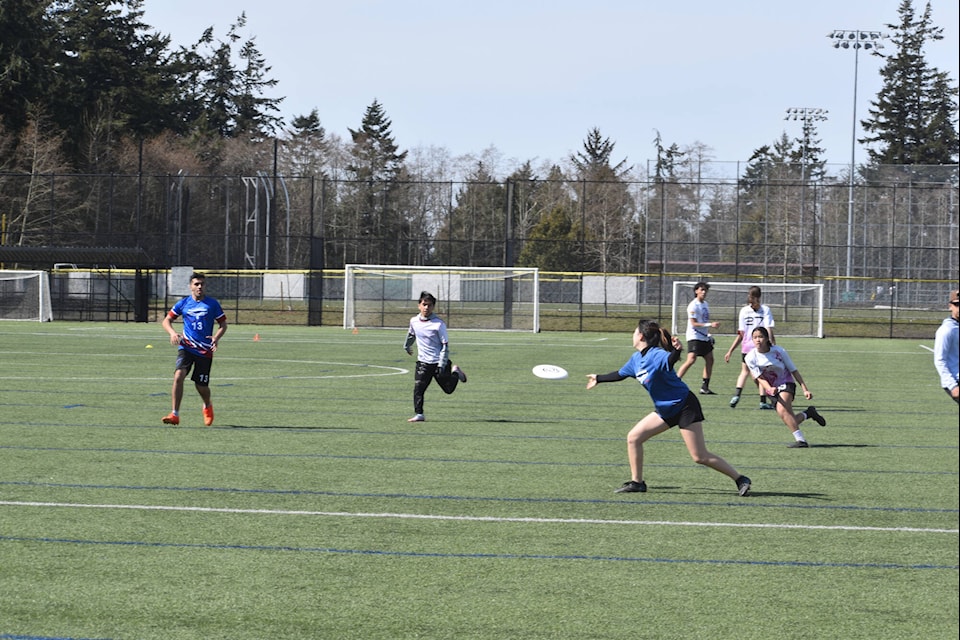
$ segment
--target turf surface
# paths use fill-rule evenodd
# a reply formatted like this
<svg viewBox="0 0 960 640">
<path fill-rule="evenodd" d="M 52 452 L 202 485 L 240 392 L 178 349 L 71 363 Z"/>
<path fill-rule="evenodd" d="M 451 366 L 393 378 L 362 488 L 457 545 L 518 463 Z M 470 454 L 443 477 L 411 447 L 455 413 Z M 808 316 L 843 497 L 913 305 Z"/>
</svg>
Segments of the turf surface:
<svg viewBox="0 0 960 640">
<path fill-rule="evenodd" d="M 231 325 L 214 360 L 211 385 L 216 413 L 215 426 L 203 428 L 198 395 L 188 382 L 180 427 L 165 426 L 175 353 L 158 324 L 4 323 L 0 325 L 0 637 L 93 639 L 294 638 L 432 639 L 913 638 L 958 637 L 958 408 L 938 387 L 928 340 L 782 339 L 803 374 L 828 425 L 803 424 L 811 449 L 789 450 L 790 434 L 774 412 L 761 411 L 749 392 L 735 410 L 728 406 L 740 362 L 721 362 L 730 337 L 720 336 L 712 386 L 719 395 L 702 398 L 708 446 L 754 480 L 753 495 L 740 499 L 730 479 L 692 463 L 675 429 L 646 444 L 646 494 L 613 494 L 628 475 L 624 435 L 652 407 L 645 391 L 631 379 L 585 391 L 585 374 L 615 371 L 632 354 L 630 326 L 618 333 L 451 333 L 453 356 L 470 378 L 450 397 L 434 385 L 427 391 L 425 423 L 410 424 L 413 360 L 402 351 L 403 332 Z M 572 375 L 561 382 L 537 379 L 530 369 L 540 363 L 563 365 Z M 702 360 L 687 375 L 687 384 L 698 386 Z"/>
</svg>

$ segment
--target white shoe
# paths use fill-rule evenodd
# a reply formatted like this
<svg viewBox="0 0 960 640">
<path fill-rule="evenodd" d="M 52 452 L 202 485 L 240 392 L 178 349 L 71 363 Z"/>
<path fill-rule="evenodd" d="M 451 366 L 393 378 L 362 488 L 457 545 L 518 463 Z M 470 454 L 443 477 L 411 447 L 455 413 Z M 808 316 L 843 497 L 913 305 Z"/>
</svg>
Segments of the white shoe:
<svg viewBox="0 0 960 640">
<path fill-rule="evenodd" d="M 451 372 L 457 375 L 461 383 L 467 383 L 467 376 L 457 365 L 453 365 Z"/>
<path fill-rule="evenodd" d="M 407 420 L 407 422 L 413 423 L 414 422 L 424 422 L 425 418 L 423 414 L 417 414 Z"/>
</svg>

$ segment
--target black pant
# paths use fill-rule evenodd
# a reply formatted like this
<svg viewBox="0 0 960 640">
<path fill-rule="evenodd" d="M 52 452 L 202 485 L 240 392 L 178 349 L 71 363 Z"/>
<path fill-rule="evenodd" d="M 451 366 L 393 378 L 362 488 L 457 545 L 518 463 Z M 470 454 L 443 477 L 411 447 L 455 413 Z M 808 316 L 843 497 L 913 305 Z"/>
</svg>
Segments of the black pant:
<svg viewBox="0 0 960 640">
<path fill-rule="evenodd" d="M 436 379 L 442 390 L 447 394 L 453 393 L 459 382 L 459 377 L 452 370 L 452 363 L 448 362 L 444 369 L 440 369 L 438 364 L 433 364 L 417 361 L 415 372 L 415 383 L 413 395 L 415 414 L 423 414 L 424 395 L 432 380 Z"/>
</svg>

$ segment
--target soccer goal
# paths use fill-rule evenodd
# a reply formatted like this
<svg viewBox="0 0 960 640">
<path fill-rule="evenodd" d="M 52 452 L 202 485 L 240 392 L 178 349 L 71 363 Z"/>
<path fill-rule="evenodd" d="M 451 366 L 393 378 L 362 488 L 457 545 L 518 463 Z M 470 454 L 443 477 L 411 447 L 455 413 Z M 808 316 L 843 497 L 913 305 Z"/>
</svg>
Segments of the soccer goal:
<svg viewBox="0 0 960 640">
<path fill-rule="evenodd" d="M 345 329 L 364 328 L 406 328 L 411 317 L 417 313 L 417 304 L 422 290 L 433 294 L 438 300 L 436 311 L 452 329 L 539 331 L 539 273 L 537 268 L 453 267 L 448 266 L 428 267 L 384 265 L 349 264 L 345 268 L 343 325 Z"/>
<path fill-rule="evenodd" d="M 761 288 L 761 303 L 769 306 L 775 319 L 774 335 L 778 337 L 823 337 L 824 284 L 804 284 L 757 282 L 719 282 L 707 281 L 710 287 L 706 299 L 710 309 L 711 320 L 722 322 L 716 333 L 734 335 L 738 329 L 739 310 L 747 303 L 748 290 L 753 286 Z M 673 281 L 671 332 L 682 337 L 686 331 L 687 307 L 694 298 L 695 281 Z"/>
<path fill-rule="evenodd" d="M 53 317 L 48 273 L 44 271 L 28 271 L 0 270 L 0 320 L 52 321 Z"/>
</svg>

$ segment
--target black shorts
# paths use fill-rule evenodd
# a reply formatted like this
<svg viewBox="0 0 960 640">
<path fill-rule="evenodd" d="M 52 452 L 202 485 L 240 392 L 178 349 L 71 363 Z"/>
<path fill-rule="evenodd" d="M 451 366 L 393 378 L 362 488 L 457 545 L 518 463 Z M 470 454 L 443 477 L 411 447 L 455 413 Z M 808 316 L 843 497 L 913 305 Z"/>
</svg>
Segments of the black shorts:
<svg viewBox="0 0 960 640">
<path fill-rule="evenodd" d="M 796 399 L 796 382 L 790 382 L 780 386 L 777 390 L 777 395 L 774 396 L 774 398 L 778 398 L 779 394 L 783 392 L 790 393 Z"/>
<path fill-rule="evenodd" d="M 693 392 L 689 392 L 682 404 L 679 411 L 668 418 L 661 416 L 665 423 L 670 427 L 678 426 L 682 429 L 689 427 L 692 423 L 703 422 L 705 418 L 702 411 L 702 407 L 697 397 Z"/>
<path fill-rule="evenodd" d="M 696 340 L 689 340 L 687 343 L 687 348 L 688 352 L 697 356 L 705 356 L 713 352 L 714 348 L 714 344 L 712 341 Z"/>
<path fill-rule="evenodd" d="M 179 349 L 175 369 L 182 369 L 189 373 L 192 367 L 193 372 L 190 379 L 199 386 L 209 386 L 209 379 L 212 363 L 212 358 L 207 358 L 196 355 L 184 349 Z"/>
</svg>

